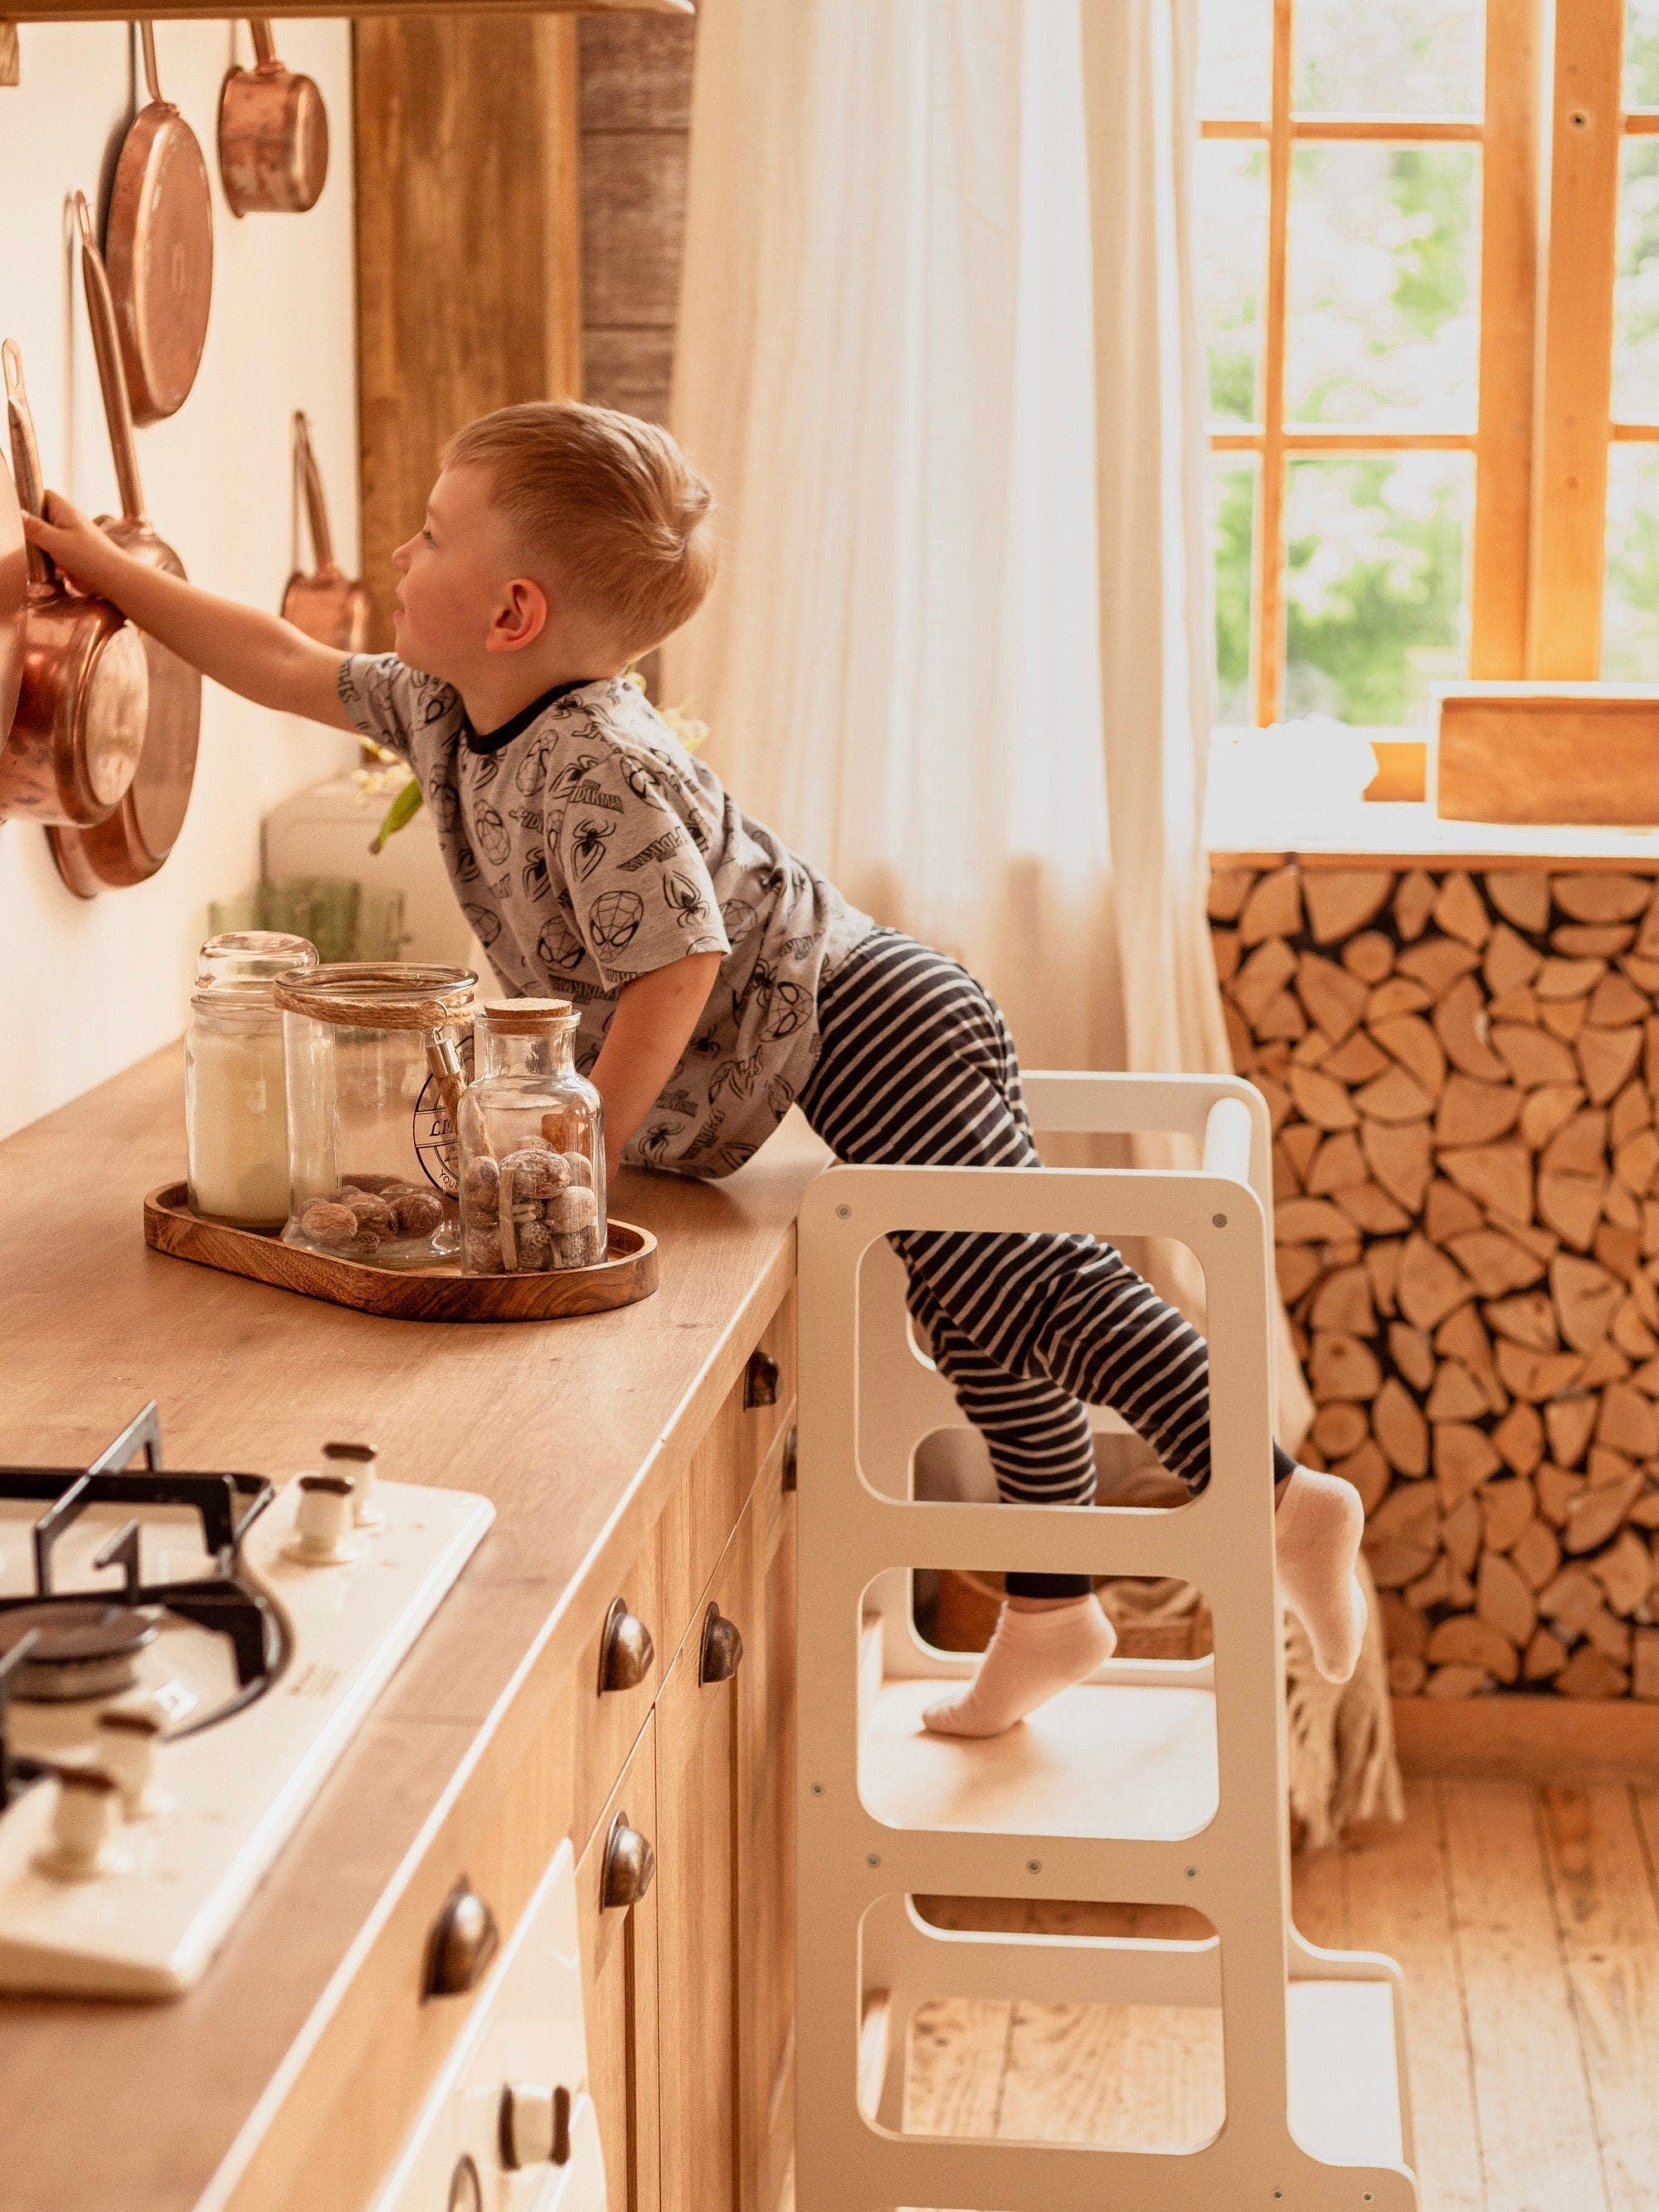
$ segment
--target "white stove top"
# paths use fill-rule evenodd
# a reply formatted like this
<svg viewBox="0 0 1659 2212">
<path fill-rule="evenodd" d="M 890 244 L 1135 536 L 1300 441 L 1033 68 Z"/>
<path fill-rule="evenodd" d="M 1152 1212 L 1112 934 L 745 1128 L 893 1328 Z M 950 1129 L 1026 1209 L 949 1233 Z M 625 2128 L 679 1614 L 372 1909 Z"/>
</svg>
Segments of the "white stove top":
<svg viewBox="0 0 1659 2212">
<path fill-rule="evenodd" d="M 494 1509 L 477 1495 L 392 1482 L 374 1486 L 374 1523 L 359 1527 L 337 1475 L 287 1485 L 246 1531 L 235 1571 L 239 1582 L 267 1601 L 266 1650 L 276 1662 L 269 1684 L 222 1717 L 213 1717 L 242 1693 L 227 1637 L 161 1609 L 145 1615 L 155 1633 L 125 1663 L 137 1674 L 106 1694 L 46 1703 L 14 1694 L 7 1719 L 12 1755 L 55 1770 L 22 1789 L 0 1815 L 0 1990 L 154 1998 L 178 1996 L 196 1981 L 376 1697 L 485 1532 Z M 91 1562 L 132 1516 L 122 1502 L 90 1504 L 58 1540 L 50 1566 L 54 1594 L 92 1591 L 120 1603 L 120 1573 Z M 196 1513 L 173 1506 L 140 1505 L 143 1584 L 204 1581 L 215 1572 Z M 0 1595 L 21 1596 L 36 1588 L 33 1532 L 41 1503 L 0 1498 Z"/>
</svg>

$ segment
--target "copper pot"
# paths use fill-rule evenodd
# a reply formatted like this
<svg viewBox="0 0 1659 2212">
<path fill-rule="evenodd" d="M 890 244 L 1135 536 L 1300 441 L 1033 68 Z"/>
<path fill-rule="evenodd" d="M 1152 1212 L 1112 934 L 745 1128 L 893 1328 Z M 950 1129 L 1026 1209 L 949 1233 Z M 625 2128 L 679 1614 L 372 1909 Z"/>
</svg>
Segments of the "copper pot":
<svg viewBox="0 0 1659 2212">
<path fill-rule="evenodd" d="M 149 697 L 144 745 L 133 781 L 111 816 L 90 829 L 58 828 L 49 833 L 58 868 L 68 887 L 82 897 L 142 882 L 157 872 L 172 850 L 183 826 L 194 776 L 199 735 L 203 679 L 195 668 L 151 636 L 142 635 L 148 666 Z M 118 516 L 99 516 L 99 526 L 125 552 L 164 572 L 184 578 L 184 563 L 148 520 L 118 344 L 114 307 L 84 195 L 76 193 L 73 203 L 81 237 L 83 285 L 122 511 Z"/>
<path fill-rule="evenodd" d="M 26 637 L 17 708 L 0 762 L 0 814 L 22 815 L 45 823 L 91 824 L 105 818 L 121 800 L 136 772 L 144 738 L 149 693 L 147 664 L 140 635 L 110 602 L 70 591 L 40 548 L 29 546 Z M 44 509 L 41 473 L 18 348 L 8 339 L 3 350 L 13 463 L 22 506 L 39 517 Z"/>
<path fill-rule="evenodd" d="M 126 131 L 112 187 L 105 249 L 133 416 L 142 426 L 176 413 L 191 389 L 204 347 L 212 286 L 213 240 L 211 194 L 201 146 L 178 109 L 160 95 L 152 25 L 146 20 L 140 27 L 145 76 L 150 99 Z"/>
<path fill-rule="evenodd" d="M 336 563 L 320 475 L 311 443 L 307 418 L 297 410 L 294 418 L 295 453 L 313 547 L 313 573 L 295 570 L 285 587 L 281 610 L 283 618 L 319 643 L 347 653 L 362 652 L 367 638 L 371 609 L 368 592 L 361 581 L 349 579 Z"/>
<path fill-rule="evenodd" d="M 268 20 L 250 19 L 257 60 L 252 70 L 234 68 L 225 77 L 219 118 L 219 154 L 222 179 L 228 204 L 238 217 L 253 211 L 302 212 L 315 205 L 328 173 L 329 140 L 326 112 L 319 88 L 310 77 L 288 70 L 277 58 Z"/>
<path fill-rule="evenodd" d="M 21 681 L 27 626 L 26 613 L 28 574 L 21 510 L 11 477 L 3 461 L 0 459 L 0 748 L 3 747 L 15 710 Z"/>
</svg>

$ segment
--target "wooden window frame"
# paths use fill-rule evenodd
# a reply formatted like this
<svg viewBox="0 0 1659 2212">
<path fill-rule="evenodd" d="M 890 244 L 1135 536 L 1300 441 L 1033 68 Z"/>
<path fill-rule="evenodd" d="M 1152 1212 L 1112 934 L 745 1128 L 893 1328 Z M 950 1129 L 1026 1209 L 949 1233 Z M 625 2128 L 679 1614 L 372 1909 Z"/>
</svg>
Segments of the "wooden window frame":
<svg viewBox="0 0 1659 2212">
<path fill-rule="evenodd" d="M 1295 0 L 1272 0 L 1272 57 L 1267 115 L 1205 117 L 1199 128 L 1204 139 L 1257 141 L 1267 149 L 1267 231 L 1259 365 L 1260 422 L 1212 428 L 1211 451 L 1260 456 L 1253 538 L 1251 693 L 1255 724 L 1267 727 L 1281 719 L 1285 662 L 1285 501 L 1290 459 L 1301 454 L 1467 450 L 1474 455 L 1475 483 L 1469 615 L 1469 674 L 1474 678 L 1595 678 L 1600 670 L 1608 445 L 1659 440 L 1659 423 L 1613 422 L 1610 416 L 1619 152 L 1624 138 L 1659 131 L 1659 112 L 1620 107 L 1625 0 L 1556 0 L 1549 107 L 1544 105 L 1545 0 L 1486 0 L 1483 106 L 1480 115 L 1352 115 L 1297 112 L 1292 106 Z M 1304 143 L 1355 142 L 1389 144 L 1470 143 L 1482 148 L 1477 408 L 1474 427 L 1334 428 L 1285 419 L 1288 215 L 1294 150 Z"/>
</svg>

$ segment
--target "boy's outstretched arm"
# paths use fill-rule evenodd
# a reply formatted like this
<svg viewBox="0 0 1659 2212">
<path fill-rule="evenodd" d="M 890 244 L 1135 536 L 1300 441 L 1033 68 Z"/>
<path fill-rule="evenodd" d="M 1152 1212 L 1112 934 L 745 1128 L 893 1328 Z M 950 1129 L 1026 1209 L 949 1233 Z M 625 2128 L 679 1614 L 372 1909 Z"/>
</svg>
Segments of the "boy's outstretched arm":
<svg viewBox="0 0 1659 2212">
<path fill-rule="evenodd" d="M 291 713 L 343 731 L 354 727 L 337 696 L 337 680 L 343 655 L 315 642 L 277 617 L 215 595 L 125 554 L 92 522 L 58 494 L 47 494 L 47 520 L 25 516 L 26 534 L 48 554 L 74 586 L 112 600 L 140 628 L 223 687 L 275 711 Z"/>
<path fill-rule="evenodd" d="M 607 1182 L 616 1174 L 623 1152 L 686 1050 L 718 975 L 721 955 L 714 951 L 693 954 L 640 976 L 623 987 L 591 1078 L 604 1101 Z"/>
</svg>

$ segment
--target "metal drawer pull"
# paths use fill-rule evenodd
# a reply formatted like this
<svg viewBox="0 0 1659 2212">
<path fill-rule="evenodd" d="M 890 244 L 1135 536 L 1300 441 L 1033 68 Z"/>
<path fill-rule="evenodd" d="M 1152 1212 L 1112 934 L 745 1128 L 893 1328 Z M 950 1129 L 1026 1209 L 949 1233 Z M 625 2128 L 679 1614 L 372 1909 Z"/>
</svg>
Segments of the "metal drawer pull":
<svg viewBox="0 0 1659 2212">
<path fill-rule="evenodd" d="M 783 1494 L 795 1494 L 798 1486 L 798 1431 L 793 1425 L 786 1434 L 781 1455 L 781 1486 Z"/>
<path fill-rule="evenodd" d="M 491 1908 L 463 1876 L 447 1901 L 434 1927 L 429 1952 L 425 1988 L 427 1996 L 444 1996 L 465 1993 L 475 1986 L 498 1948 L 499 1932 Z"/>
<path fill-rule="evenodd" d="M 627 1909 L 640 1902 L 647 1895 L 655 1872 L 655 1856 L 653 1845 L 645 1836 L 629 1824 L 625 1812 L 617 1812 L 607 1837 L 603 1863 L 601 1904 L 605 1909 Z"/>
<path fill-rule="evenodd" d="M 704 1686 L 726 1681 L 735 1675 L 743 1656 L 743 1638 L 736 1624 L 721 1615 L 716 1604 L 710 1602 L 705 1616 L 700 1654 L 699 1683 Z"/>
<path fill-rule="evenodd" d="M 777 1403 L 780 1369 L 777 1361 L 758 1347 L 750 1356 L 745 1375 L 744 1403 L 746 1409 L 774 1406 Z"/>
<path fill-rule="evenodd" d="M 601 1639 L 599 1683 L 599 1693 L 630 1690 L 646 1679 L 655 1656 L 652 1635 L 644 1622 L 629 1612 L 625 1599 L 618 1596 L 609 1607 Z"/>
<path fill-rule="evenodd" d="M 499 2114 L 499 2143 L 501 2165 L 510 2172 L 545 2162 L 558 2166 L 569 2162 L 571 2094 L 567 2087 L 514 2083 L 504 2087 Z"/>
</svg>

